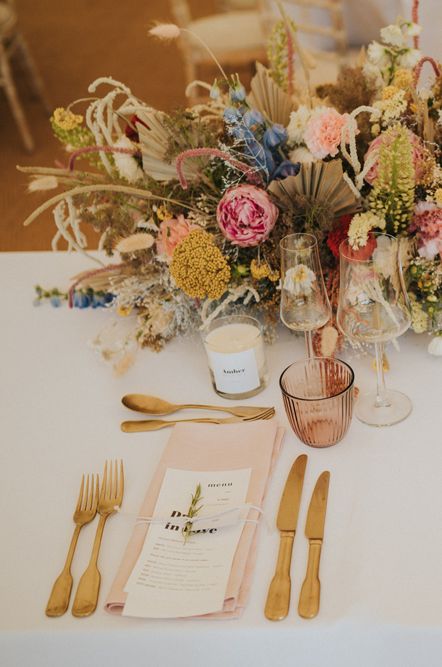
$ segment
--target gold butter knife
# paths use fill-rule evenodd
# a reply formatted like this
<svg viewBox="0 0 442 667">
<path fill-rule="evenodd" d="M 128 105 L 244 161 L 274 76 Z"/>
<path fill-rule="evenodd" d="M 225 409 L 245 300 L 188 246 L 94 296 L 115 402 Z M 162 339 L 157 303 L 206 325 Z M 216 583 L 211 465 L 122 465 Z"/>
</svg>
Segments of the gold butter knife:
<svg viewBox="0 0 442 667">
<path fill-rule="evenodd" d="M 319 566 L 324 533 L 324 529 L 328 494 L 330 473 L 326 471 L 319 476 L 310 503 L 306 523 L 305 534 L 309 541 L 309 552 L 306 576 L 301 589 L 298 608 L 298 612 L 301 617 L 308 619 L 314 618 L 317 614 L 319 610 L 320 598 Z"/>
<path fill-rule="evenodd" d="M 277 527 L 280 532 L 280 542 L 277 563 L 275 573 L 269 587 L 265 609 L 265 616 L 270 620 L 283 620 L 287 615 L 289 610 L 291 586 L 290 572 L 293 544 L 296 528 L 307 459 L 307 455 L 301 455 L 294 462 L 287 479 L 281 499 L 277 519 Z"/>
</svg>

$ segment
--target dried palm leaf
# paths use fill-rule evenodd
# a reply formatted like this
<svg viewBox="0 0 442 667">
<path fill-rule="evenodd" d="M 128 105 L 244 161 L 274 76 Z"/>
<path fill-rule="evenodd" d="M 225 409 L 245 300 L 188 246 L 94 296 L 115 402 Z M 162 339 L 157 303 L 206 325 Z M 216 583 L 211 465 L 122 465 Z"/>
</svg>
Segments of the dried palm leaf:
<svg viewBox="0 0 442 667">
<path fill-rule="evenodd" d="M 350 213 L 360 208 L 360 201 L 343 178 L 342 160 L 334 160 L 329 162 L 318 161 L 310 164 L 302 164 L 299 174 L 295 176 L 290 176 L 282 180 L 272 181 L 268 189 L 289 208 L 293 206 L 293 202 L 297 195 L 302 195 L 310 199 L 327 203 L 335 217 Z"/>
<path fill-rule="evenodd" d="M 265 117 L 273 123 L 278 123 L 286 127 L 289 121 L 292 104 L 289 96 L 275 83 L 267 69 L 261 63 L 256 63 L 257 71 L 251 82 L 251 92 L 248 97 L 247 100 L 251 107 L 256 109 L 262 113 Z"/>
<path fill-rule="evenodd" d="M 137 116 L 147 127 L 137 122 L 137 130 L 139 135 L 139 139 L 143 162 L 143 168 L 146 173 L 158 181 L 169 181 L 177 178 L 177 174 L 175 165 L 175 161 L 171 162 L 167 161 L 167 154 L 170 137 L 169 133 L 165 126 L 164 120 L 166 116 L 164 113 L 153 109 L 149 109 L 137 111 Z M 195 178 L 198 168 L 195 163 L 189 162 L 184 167 L 183 171 L 187 180 L 191 180 Z"/>
</svg>

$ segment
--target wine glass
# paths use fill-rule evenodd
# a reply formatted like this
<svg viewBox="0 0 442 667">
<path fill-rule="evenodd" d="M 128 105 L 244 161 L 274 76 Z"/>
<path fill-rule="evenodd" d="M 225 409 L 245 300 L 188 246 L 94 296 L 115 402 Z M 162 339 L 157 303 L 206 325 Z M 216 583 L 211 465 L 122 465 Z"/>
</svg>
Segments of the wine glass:
<svg viewBox="0 0 442 667">
<path fill-rule="evenodd" d="M 325 325 L 330 318 L 331 310 L 323 278 L 319 255 L 317 239 L 313 235 L 297 233 L 286 236 L 280 241 L 281 261 L 281 299 L 280 310 L 281 320 L 289 329 L 297 331 L 304 331 L 308 358 L 313 357 L 312 336 L 312 331 Z"/>
<path fill-rule="evenodd" d="M 383 344 L 403 334 L 410 327 L 411 317 L 408 296 L 404 285 L 400 255 L 400 240 L 386 234 L 371 234 L 366 245 L 358 249 L 352 248 L 347 239 L 340 244 L 340 288 L 337 315 L 337 324 L 340 329 L 349 339 L 357 342 L 374 343 L 376 355 L 377 387 L 376 392 L 359 396 L 355 410 L 356 416 L 364 423 L 375 426 L 384 426 L 398 423 L 408 416 L 412 408 L 411 400 L 403 393 L 385 388 L 383 361 Z"/>
</svg>

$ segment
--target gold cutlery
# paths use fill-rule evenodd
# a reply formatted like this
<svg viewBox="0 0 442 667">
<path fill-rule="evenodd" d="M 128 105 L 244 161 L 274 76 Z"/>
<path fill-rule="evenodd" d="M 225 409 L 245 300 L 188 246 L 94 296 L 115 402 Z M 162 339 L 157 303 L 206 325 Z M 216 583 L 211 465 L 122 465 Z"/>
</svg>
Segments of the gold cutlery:
<svg viewBox="0 0 442 667">
<path fill-rule="evenodd" d="M 99 495 L 99 486 L 98 475 L 87 475 L 85 484 L 85 475 L 82 475 L 81 484 L 77 504 L 73 516 L 75 527 L 65 563 L 62 572 L 55 581 L 46 607 L 46 615 L 50 617 L 57 617 L 63 615 L 66 611 L 68 607 L 72 588 L 73 579 L 71 573 L 71 565 L 76 547 L 81 528 L 85 525 L 93 520 L 96 515 Z"/>
<path fill-rule="evenodd" d="M 121 399 L 124 406 L 132 410 L 153 415 L 168 415 L 180 410 L 189 409 L 201 409 L 226 412 L 239 417 L 251 417 L 267 410 L 269 408 L 252 406 L 233 406 L 235 407 L 192 404 L 174 404 L 154 396 L 139 394 L 127 394 Z"/>
<path fill-rule="evenodd" d="M 307 570 L 305 579 L 302 586 L 299 600 L 298 611 L 300 616 L 307 619 L 314 618 L 319 611 L 320 593 L 319 567 L 323 538 L 329 485 L 330 473 L 326 471 L 319 476 L 310 503 L 306 523 L 305 534 L 309 541 L 309 550 Z"/>
<path fill-rule="evenodd" d="M 100 573 L 97 565 L 99 552 L 103 533 L 106 521 L 121 505 L 123 497 L 124 485 L 123 463 L 120 459 L 120 465 L 115 461 L 113 467 L 111 462 L 105 463 L 100 495 L 98 505 L 98 512 L 100 516 L 89 564 L 82 576 L 79 583 L 73 605 L 72 614 L 77 617 L 90 616 L 95 610 L 97 605 L 101 579 Z"/>
<path fill-rule="evenodd" d="M 270 621 L 283 620 L 287 615 L 289 610 L 291 587 L 290 570 L 294 538 L 296 530 L 298 516 L 307 459 L 307 455 L 300 455 L 294 462 L 288 476 L 281 499 L 277 519 L 277 527 L 280 532 L 280 542 L 276 569 L 269 588 L 265 608 L 265 615 Z"/>
<path fill-rule="evenodd" d="M 128 433 L 154 431 L 180 423 L 200 423 L 223 424 L 227 424 L 271 419 L 275 413 L 274 408 L 270 408 L 252 417 L 246 418 L 233 417 L 221 418 L 212 417 L 176 420 L 163 420 L 159 419 L 139 420 L 129 420 L 121 423 L 121 430 Z"/>
</svg>

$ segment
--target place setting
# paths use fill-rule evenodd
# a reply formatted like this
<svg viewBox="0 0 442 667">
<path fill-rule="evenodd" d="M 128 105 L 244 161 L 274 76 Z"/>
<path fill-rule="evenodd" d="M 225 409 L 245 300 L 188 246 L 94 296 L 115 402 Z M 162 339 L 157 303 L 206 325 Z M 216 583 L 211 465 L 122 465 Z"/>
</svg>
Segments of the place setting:
<svg viewBox="0 0 442 667">
<path fill-rule="evenodd" d="M 414 1 L 403 17 L 376 27 L 376 39 L 352 37 L 350 50 L 342 2 L 319 2 L 329 21 L 309 28 L 289 3 L 276 2 L 269 8 L 223 4 L 214 15 L 193 20 L 186 2 L 171 2 L 169 23 L 139 19 L 149 54 L 141 88 L 132 89 L 115 74 L 96 78 L 87 88 L 51 112 L 49 127 L 61 150 L 49 161 L 41 154 L 17 169 L 39 199 L 29 204 L 24 227 L 53 225 L 52 253 L 2 253 L 5 309 L 4 345 L 6 398 L 3 485 L 7 526 L 3 559 L 6 641 L 14 658 L 4 665 L 32 664 L 31 647 L 38 667 L 63 662 L 70 667 L 104 648 L 101 664 L 145 662 L 201 665 L 289 663 L 352 666 L 404 667 L 412 648 L 440 638 L 437 555 L 442 545 L 434 520 L 440 503 L 438 425 L 442 346 L 442 62 L 427 48 L 420 20 L 423 2 Z M 44 531 L 29 511 L 31 494 L 45 518 Z M 170 59 L 173 64 L 167 86 L 154 84 Z M 19 646 L 21 614 L 30 633 L 24 648 Z M 14 112 L 29 147 L 25 115 Z M 131 71 L 119 50 L 120 71 Z M 173 76 L 187 78 L 177 93 Z M 12 597 L 22 600 L 23 611 L 15 609 Z M 422 548 L 430 534 L 432 550 Z"/>
</svg>

